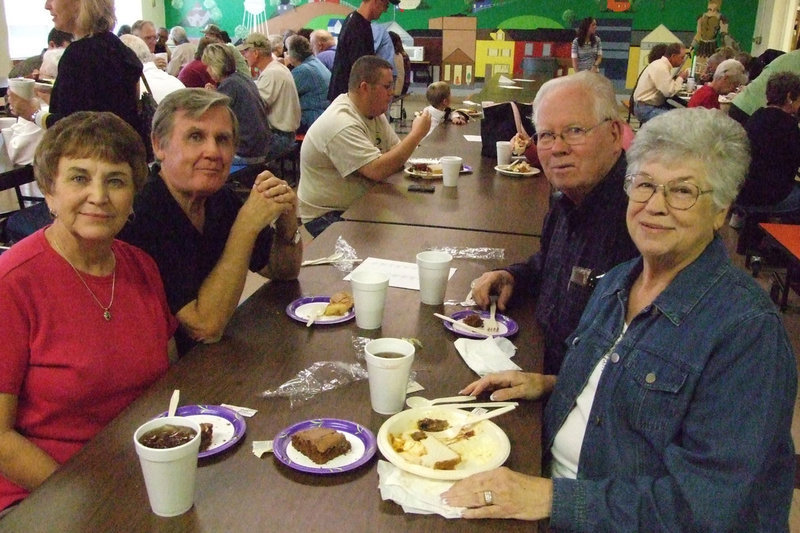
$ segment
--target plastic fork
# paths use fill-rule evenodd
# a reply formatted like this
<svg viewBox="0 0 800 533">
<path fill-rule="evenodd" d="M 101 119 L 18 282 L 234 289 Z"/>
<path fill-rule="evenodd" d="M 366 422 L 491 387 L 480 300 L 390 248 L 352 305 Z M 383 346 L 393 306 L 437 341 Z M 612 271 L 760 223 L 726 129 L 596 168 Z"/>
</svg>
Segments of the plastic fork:
<svg viewBox="0 0 800 533">
<path fill-rule="evenodd" d="M 485 321 L 484 325 L 484 329 L 490 332 L 495 332 L 499 331 L 499 327 L 497 321 L 495 317 L 496 313 L 497 297 L 492 295 L 490 303 L 490 314 L 489 318 Z"/>
</svg>

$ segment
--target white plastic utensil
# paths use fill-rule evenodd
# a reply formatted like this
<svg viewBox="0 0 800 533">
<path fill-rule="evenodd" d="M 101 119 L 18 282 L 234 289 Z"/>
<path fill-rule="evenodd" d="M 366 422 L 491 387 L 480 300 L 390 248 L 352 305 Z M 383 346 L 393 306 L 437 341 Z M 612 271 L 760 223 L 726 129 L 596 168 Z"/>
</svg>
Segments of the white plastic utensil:
<svg viewBox="0 0 800 533">
<path fill-rule="evenodd" d="M 508 405 L 481 415 L 473 416 L 469 416 L 459 423 L 453 424 L 447 429 L 440 433 L 444 439 L 455 438 L 463 428 L 474 424 L 478 422 L 496 417 L 511 411 L 516 408 L 516 405 Z"/>
<path fill-rule="evenodd" d="M 311 312 L 308 318 L 306 323 L 306 327 L 309 327 L 314 324 L 315 321 L 324 314 L 324 307 L 323 309 L 315 310 Z"/>
<path fill-rule="evenodd" d="M 175 416 L 176 411 L 179 403 L 180 393 L 179 389 L 175 389 L 171 397 L 167 416 L 171 417 Z"/>
<path fill-rule="evenodd" d="M 494 336 L 492 334 L 480 329 L 472 327 L 466 324 L 459 320 L 456 320 L 448 316 L 437 313 L 434 313 L 434 316 L 457 325 L 464 330 L 490 338 Z"/>
<path fill-rule="evenodd" d="M 495 332 L 499 331 L 499 327 L 497 321 L 495 317 L 497 304 L 497 297 L 493 295 L 490 301 L 490 315 L 484 326 L 485 329 L 490 332 Z"/>
<path fill-rule="evenodd" d="M 342 252 L 336 252 L 328 256 L 316 259 L 307 260 L 302 262 L 300 266 L 308 266 L 317 265 L 336 262 L 342 258 L 343 254 Z"/>
<path fill-rule="evenodd" d="M 460 409 L 467 409 L 483 407 L 495 407 L 497 408 L 509 406 L 516 406 L 519 404 L 516 402 L 480 402 L 476 403 L 445 403 L 435 404 L 439 407 L 450 407 Z"/>
<path fill-rule="evenodd" d="M 460 396 L 439 398 L 430 400 L 420 396 L 407 397 L 406 402 L 407 406 L 411 408 L 419 408 L 426 407 L 437 404 L 448 403 L 453 403 L 470 402 L 475 400 L 476 396 Z"/>
</svg>

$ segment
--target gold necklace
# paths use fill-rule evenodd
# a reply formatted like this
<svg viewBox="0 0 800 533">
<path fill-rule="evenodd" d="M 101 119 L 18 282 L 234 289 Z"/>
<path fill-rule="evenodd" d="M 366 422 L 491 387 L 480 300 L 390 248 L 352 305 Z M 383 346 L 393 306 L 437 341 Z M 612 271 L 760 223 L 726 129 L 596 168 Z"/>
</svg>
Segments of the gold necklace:
<svg viewBox="0 0 800 533">
<path fill-rule="evenodd" d="M 113 304 L 115 289 L 116 265 L 116 260 L 112 249 L 111 253 L 114 260 L 114 267 L 112 271 L 112 285 L 111 298 L 108 306 L 103 306 L 103 305 L 88 285 L 76 267 L 71 262 L 58 244 L 54 237 L 51 241 L 60 254 L 72 268 L 89 293 L 103 311 L 103 316 L 106 321 L 110 321 L 112 317 L 110 309 Z"/>
</svg>

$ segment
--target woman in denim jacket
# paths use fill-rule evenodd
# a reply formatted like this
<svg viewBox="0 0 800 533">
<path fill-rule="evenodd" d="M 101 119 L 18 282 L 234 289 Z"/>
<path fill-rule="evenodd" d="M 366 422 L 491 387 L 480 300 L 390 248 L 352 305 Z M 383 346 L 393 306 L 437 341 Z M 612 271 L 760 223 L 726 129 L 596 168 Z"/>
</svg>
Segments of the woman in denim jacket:
<svg viewBox="0 0 800 533">
<path fill-rule="evenodd" d="M 748 140 L 742 128 L 719 111 L 695 108 L 670 111 L 644 125 L 628 154 L 628 230 L 642 257 L 617 266 L 600 281 L 574 334 L 566 341 L 571 345 L 558 377 L 509 372 L 487 376 L 467 386 L 462 392 L 475 395 L 491 390 L 493 400 L 550 396 L 544 414 L 544 438 L 552 479 L 528 476 L 503 468 L 473 476 L 455 484 L 443 497 L 448 504 L 465 508 L 465 518 L 514 518 L 534 520 L 550 517 L 550 527 L 565 531 L 786 531 L 793 487 L 794 453 L 790 430 L 797 385 L 796 361 L 780 319 L 764 291 L 743 271 L 732 265 L 718 232 L 749 168 Z"/>
</svg>

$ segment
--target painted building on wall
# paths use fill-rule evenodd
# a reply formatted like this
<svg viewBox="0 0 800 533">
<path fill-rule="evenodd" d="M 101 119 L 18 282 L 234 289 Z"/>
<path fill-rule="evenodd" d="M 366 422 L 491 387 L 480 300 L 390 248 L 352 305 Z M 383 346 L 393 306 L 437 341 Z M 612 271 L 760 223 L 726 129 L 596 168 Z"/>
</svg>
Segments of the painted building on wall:
<svg viewBox="0 0 800 533">
<path fill-rule="evenodd" d="M 451 0 L 402 0 L 399 7 L 390 6 L 378 22 L 394 22 L 414 36 L 414 45 L 424 47 L 425 59 L 434 66 L 439 78 L 457 85 L 470 85 L 476 80 L 499 73 L 528 77 L 534 72 L 546 76 L 566 74 L 571 66 L 570 47 L 574 32 L 572 27 L 577 15 L 595 17 L 599 22 L 598 33 L 603 40 L 603 60 L 601 71 L 620 89 L 630 86 L 631 72 L 639 72 L 639 42 L 645 34 L 662 24 L 688 43 L 696 27 L 696 18 L 706 10 L 706 0 L 639 0 L 631 10 L 630 1 L 608 0 L 605 4 L 591 0 L 571 0 L 566 11 L 564 3 L 547 0 L 487 0 L 479 2 L 467 2 Z M 166 10 L 168 25 L 183 24 L 189 33 L 197 36 L 206 23 L 217 23 L 235 38 L 243 38 L 253 30 L 271 34 L 307 27 L 313 29 L 328 28 L 337 33 L 337 25 L 360 2 L 328 0 L 173 0 Z M 748 42 L 755 23 L 756 2 L 749 0 L 727 0 L 726 9 L 731 33 L 741 42 Z M 263 11 L 266 21 L 248 25 L 242 10 Z"/>
</svg>

